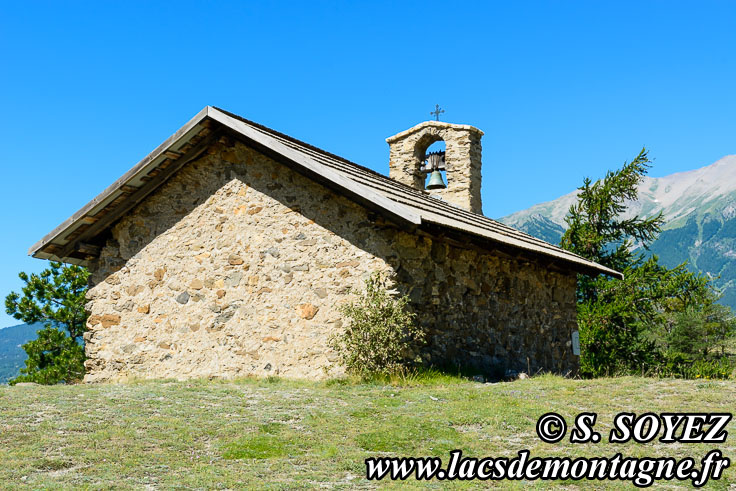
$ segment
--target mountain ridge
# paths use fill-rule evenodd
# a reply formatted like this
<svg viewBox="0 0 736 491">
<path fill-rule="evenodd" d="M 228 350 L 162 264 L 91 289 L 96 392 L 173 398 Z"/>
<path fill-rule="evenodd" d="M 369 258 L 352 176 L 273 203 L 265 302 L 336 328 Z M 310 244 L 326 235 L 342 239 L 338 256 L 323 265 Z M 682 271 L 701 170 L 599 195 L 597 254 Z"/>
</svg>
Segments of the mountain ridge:
<svg viewBox="0 0 736 491">
<path fill-rule="evenodd" d="M 658 255 L 662 263 L 671 268 L 686 261 L 690 270 L 715 277 L 714 283 L 723 291 L 722 303 L 736 309 L 736 155 L 727 155 L 711 164 L 700 168 L 676 173 L 660 177 L 644 177 L 638 187 L 638 199 L 627 203 L 626 217 L 637 215 L 643 218 L 651 217 L 661 212 L 665 220 L 662 233 L 651 245 L 648 253 Z M 502 217 L 499 221 L 557 245 L 566 227 L 564 219 L 571 205 L 576 202 L 579 191 L 575 190 L 560 197 Z"/>
</svg>

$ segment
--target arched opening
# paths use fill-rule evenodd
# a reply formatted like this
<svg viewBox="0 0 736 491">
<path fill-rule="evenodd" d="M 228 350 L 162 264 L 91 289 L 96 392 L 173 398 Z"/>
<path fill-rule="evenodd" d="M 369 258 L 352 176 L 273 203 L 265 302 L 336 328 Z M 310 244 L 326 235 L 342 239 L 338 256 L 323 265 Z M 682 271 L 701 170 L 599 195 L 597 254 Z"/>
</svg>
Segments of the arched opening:
<svg viewBox="0 0 736 491">
<path fill-rule="evenodd" d="M 446 145 L 444 141 L 440 139 L 434 142 L 428 146 L 423 155 L 427 155 L 431 153 L 442 152 L 444 153 L 446 150 Z M 446 172 L 444 169 L 439 169 L 440 175 L 441 173 L 443 183 L 446 185 L 448 184 Z M 424 188 L 427 189 L 431 176 L 431 172 L 427 172 L 424 182 Z M 427 166 L 430 164 L 425 160 L 422 165 Z"/>
</svg>

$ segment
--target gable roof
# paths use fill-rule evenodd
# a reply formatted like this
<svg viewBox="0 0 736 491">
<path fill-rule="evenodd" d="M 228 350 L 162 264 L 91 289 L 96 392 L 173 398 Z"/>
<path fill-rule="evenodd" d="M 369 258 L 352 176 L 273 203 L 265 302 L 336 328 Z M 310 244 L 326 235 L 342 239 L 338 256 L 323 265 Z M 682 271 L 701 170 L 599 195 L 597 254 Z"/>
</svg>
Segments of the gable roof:
<svg viewBox="0 0 736 491">
<path fill-rule="evenodd" d="M 410 229 L 423 228 L 440 234 L 472 241 L 487 249 L 498 249 L 508 254 L 538 258 L 556 266 L 591 275 L 602 274 L 622 278 L 621 273 L 600 265 L 484 216 L 470 212 L 435 198 L 350 161 L 215 107 L 207 106 L 173 135 L 101 193 L 31 247 L 28 253 L 34 257 L 84 265 L 100 252 L 96 239 L 128 211 L 141 202 L 178 170 L 201 155 L 212 143 L 223 138 L 238 139 L 362 205 L 383 215 L 400 226 Z"/>
</svg>

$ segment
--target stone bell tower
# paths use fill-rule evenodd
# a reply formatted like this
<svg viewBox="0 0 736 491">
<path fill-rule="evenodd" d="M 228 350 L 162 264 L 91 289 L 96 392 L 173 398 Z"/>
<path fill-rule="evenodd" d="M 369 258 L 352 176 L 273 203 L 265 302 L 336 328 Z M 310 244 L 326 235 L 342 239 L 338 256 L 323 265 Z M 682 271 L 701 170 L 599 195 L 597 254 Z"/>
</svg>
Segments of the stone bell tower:
<svg viewBox="0 0 736 491">
<path fill-rule="evenodd" d="M 481 138 L 484 132 L 472 126 L 436 121 L 426 121 L 386 139 L 390 147 L 389 177 L 418 190 L 425 190 L 425 181 L 427 173 L 431 170 L 425 162 L 429 160 L 426 151 L 431 144 L 438 141 L 444 141 L 446 149 L 438 169 L 446 171 L 447 183 L 446 189 L 432 189 L 427 191 L 447 202 L 475 213 L 482 214 L 481 193 Z"/>
</svg>

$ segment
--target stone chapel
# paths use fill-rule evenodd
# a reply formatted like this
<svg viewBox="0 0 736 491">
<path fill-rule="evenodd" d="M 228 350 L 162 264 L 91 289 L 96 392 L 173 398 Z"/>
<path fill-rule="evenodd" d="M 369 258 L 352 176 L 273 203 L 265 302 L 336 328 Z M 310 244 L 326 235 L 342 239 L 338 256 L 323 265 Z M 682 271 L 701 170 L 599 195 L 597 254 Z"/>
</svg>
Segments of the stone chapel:
<svg viewBox="0 0 736 491">
<path fill-rule="evenodd" d="M 326 340 L 345 325 L 339 309 L 372 272 L 385 272 L 400 293 L 410 296 L 413 311 L 429 336 L 424 358 L 433 364 L 464 367 L 492 375 L 528 370 L 575 374 L 579 365 L 574 339 L 576 333 L 576 274 L 621 276 L 621 274 L 483 216 L 481 208 L 481 131 L 472 126 L 428 120 L 389 138 L 390 162 L 387 176 L 223 110 L 208 106 L 103 192 L 35 244 L 28 252 L 35 257 L 83 265 L 92 271 L 87 306 L 89 331 L 85 335 L 87 382 L 148 378 L 233 377 L 250 375 L 319 378 L 342 371 Z M 425 188 L 426 175 L 444 171 L 447 184 Z M 444 140 L 445 153 L 426 155 L 429 145 Z"/>
</svg>

